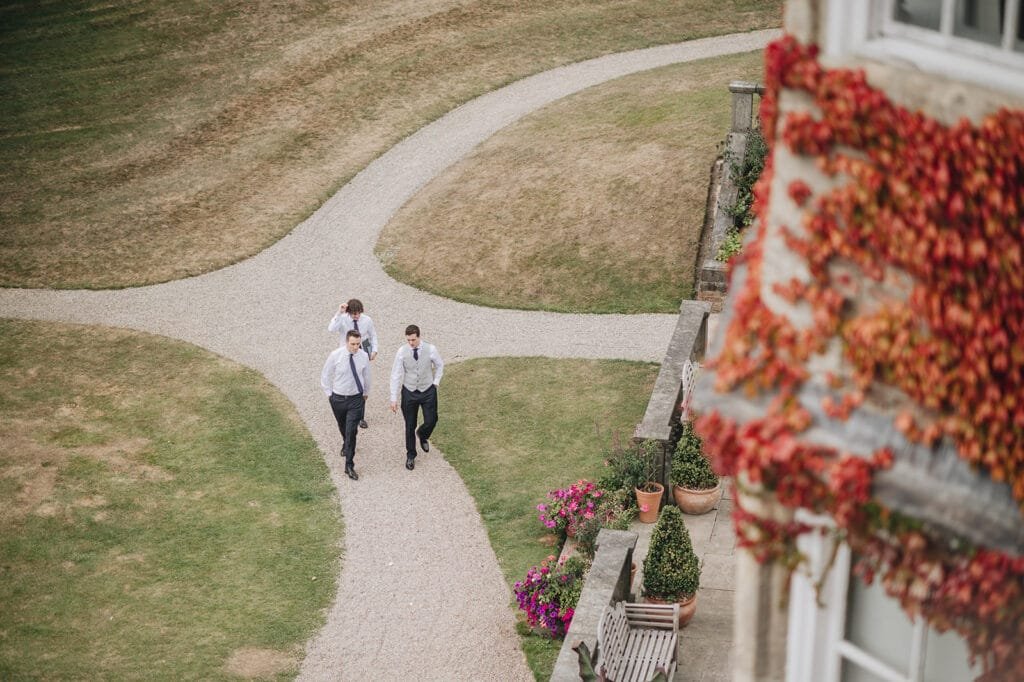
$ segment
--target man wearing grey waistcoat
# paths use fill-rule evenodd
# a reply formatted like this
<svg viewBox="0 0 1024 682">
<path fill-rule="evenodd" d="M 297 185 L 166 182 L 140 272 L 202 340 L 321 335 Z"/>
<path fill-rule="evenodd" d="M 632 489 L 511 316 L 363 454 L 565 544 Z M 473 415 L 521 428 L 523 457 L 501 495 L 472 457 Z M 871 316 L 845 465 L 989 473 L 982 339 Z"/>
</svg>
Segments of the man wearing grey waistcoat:
<svg viewBox="0 0 1024 682">
<path fill-rule="evenodd" d="M 413 471 L 417 454 L 415 445 L 417 437 L 424 452 L 429 452 L 429 439 L 437 423 L 438 411 L 437 389 L 443 374 L 443 361 L 435 346 L 421 340 L 419 326 L 409 325 L 405 331 L 407 343 L 402 345 L 396 354 L 391 376 L 390 388 L 391 410 L 397 413 L 399 389 L 401 393 L 401 407 L 405 425 L 406 457 L 406 468 Z M 421 407 L 423 414 L 423 423 L 417 430 L 417 424 Z"/>
</svg>

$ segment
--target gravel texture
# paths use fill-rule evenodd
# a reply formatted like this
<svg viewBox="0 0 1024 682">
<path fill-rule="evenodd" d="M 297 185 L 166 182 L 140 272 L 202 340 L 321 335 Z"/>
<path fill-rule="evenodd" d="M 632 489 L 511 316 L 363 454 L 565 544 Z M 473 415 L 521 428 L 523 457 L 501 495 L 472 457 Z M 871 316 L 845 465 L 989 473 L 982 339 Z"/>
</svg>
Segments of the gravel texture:
<svg viewBox="0 0 1024 682">
<path fill-rule="evenodd" d="M 511 593 L 504 581 L 474 503 L 461 480 L 436 448 L 418 458 L 415 472 L 405 470 L 402 419 L 387 410 L 387 378 L 406 323 L 420 324 L 424 339 L 435 344 L 447 363 L 473 357 L 535 355 L 660 361 L 673 331 L 675 315 L 577 315 L 490 309 L 458 303 L 413 289 L 387 277 L 372 251 L 381 228 L 416 191 L 496 131 L 548 103 L 603 81 L 659 66 L 762 48 L 779 31 L 761 31 L 706 39 L 608 56 L 538 74 L 473 100 L 413 134 L 373 162 L 284 239 L 251 259 L 209 274 L 159 285 L 116 291 L 0 289 L 0 316 L 128 327 L 189 341 L 260 371 L 293 402 L 321 448 L 337 489 L 346 525 L 338 592 L 323 629 L 309 641 L 299 679 L 532 680 L 515 632 Z M 339 457 L 340 437 L 318 382 L 322 363 L 339 338 L 325 329 L 340 300 L 358 296 L 377 324 L 382 350 L 373 367 L 375 384 L 368 406 L 369 429 L 361 432 L 356 457 L 359 482 L 347 480 Z M 439 428 L 444 428 L 444 387 L 441 383 Z M 636 332 L 627 337 L 608 331 L 627 327 Z"/>
</svg>

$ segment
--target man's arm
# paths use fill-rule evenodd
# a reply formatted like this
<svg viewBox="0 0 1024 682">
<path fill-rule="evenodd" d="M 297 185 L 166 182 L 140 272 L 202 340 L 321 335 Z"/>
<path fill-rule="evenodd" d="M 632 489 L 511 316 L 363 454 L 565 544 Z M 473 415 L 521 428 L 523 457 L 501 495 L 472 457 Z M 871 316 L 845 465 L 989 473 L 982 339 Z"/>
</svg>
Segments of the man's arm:
<svg viewBox="0 0 1024 682">
<path fill-rule="evenodd" d="M 364 400 L 369 397 L 371 386 L 371 377 L 372 373 L 370 367 L 368 358 L 367 361 L 362 371 L 363 377 L 363 392 Z"/>
<path fill-rule="evenodd" d="M 390 405 L 392 412 L 397 412 L 397 398 L 404 374 L 404 370 L 402 362 L 402 356 L 403 348 L 399 348 L 395 356 L 390 379 Z"/>
<path fill-rule="evenodd" d="M 334 316 L 330 322 L 328 328 L 328 332 L 338 332 L 347 331 L 347 324 L 349 317 L 347 313 L 339 312 L 334 315 Z"/>
<path fill-rule="evenodd" d="M 438 387 L 443 374 L 444 363 L 435 346 L 431 343 L 430 359 L 434 366 L 434 375 L 433 384 Z"/>
<path fill-rule="evenodd" d="M 374 322 L 370 318 L 370 323 L 368 326 L 367 334 L 370 342 L 370 359 L 374 360 L 378 353 L 378 340 Z"/>
<path fill-rule="evenodd" d="M 321 388 L 328 397 L 333 393 L 332 386 L 333 372 L 337 350 L 334 350 L 328 357 L 321 372 Z"/>
</svg>

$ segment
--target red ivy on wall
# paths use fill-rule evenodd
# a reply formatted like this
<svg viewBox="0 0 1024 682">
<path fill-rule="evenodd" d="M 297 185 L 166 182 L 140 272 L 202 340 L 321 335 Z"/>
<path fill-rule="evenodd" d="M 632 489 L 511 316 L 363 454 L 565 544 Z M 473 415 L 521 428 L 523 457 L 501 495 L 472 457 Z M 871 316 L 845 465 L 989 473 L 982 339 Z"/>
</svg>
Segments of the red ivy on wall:
<svg viewBox="0 0 1024 682">
<path fill-rule="evenodd" d="M 811 419 L 794 397 L 807 376 L 806 361 L 838 338 L 853 375 L 832 381 L 841 398 L 825 400 L 824 412 L 841 420 L 863 402 L 870 386 L 880 383 L 898 388 L 917 405 L 896 418 L 896 425 L 909 439 L 930 443 L 947 436 L 964 459 L 1011 485 L 1015 498 L 1024 505 L 1024 111 L 1002 110 L 975 126 L 965 120 L 950 127 L 895 105 L 859 71 L 823 68 L 816 59 L 816 49 L 785 36 L 766 50 L 766 91 L 760 114 L 769 145 L 777 138 L 796 154 L 814 158 L 822 173 L 848 181 L 816 198 L 807 184 L 797 179 L 787 187 L 788 198 L 805 209 L 801 233 L 782 228 L 788 247 L 805 260 L 812 278 L 775 287 L 781 297 L 811 305 L 813 325 L 801 329 L 768 308 L 761 299 L 762 251 L 773 162 L 771 155 L 756 189 L 760 232 L 739 258 L 747 263 L 747 279 L 734 296 L 734 311 L 722 353 L 714 362 L 718 390 L 772 391 L 775 397 L 765 417 L 740 425 L 712 412 L 696 424 L 721 473 L 740 473 L 772 490 L 782 504 L 830 514 L 860 559 L 857 570 L 868 579 L 878 576 L 888 593 L 939 630 L 956 629 L 985 665 L 984 680 L 1024 680 L 1024 559 L 984 549 L 952 548 L 871 500 L 873 473 L 891 464 L 891 454 L 884 450 L 865 460 L 800 441 Z M 741 540 L 762 559 L 795 562 L 795 536 L 808 528 L 774 523 L 740 510 L 735 519 Z M 866 311 L 856 306 L 866 282 L 885 280 L 895 271 L 909 276 L 910 296 Z M 777 106 L 781 88 L 809 93 L 819 113 L 795 112 L 780 119 Z M 851 267 L 868 279 L 849 277 Z"/>
</svg>

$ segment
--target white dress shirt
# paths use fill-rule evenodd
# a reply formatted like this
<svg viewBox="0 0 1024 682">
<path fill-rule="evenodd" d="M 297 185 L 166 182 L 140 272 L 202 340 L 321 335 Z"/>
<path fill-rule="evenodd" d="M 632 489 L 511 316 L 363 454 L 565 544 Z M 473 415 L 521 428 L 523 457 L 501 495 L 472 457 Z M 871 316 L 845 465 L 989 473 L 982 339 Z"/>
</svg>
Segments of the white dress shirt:
<svg viewBox="0 0 1024 682">
<path fill-rule="evenodd" d="M 403 385 L 404 375 L 404 357 L 412 356 L 413 350 L 407 343 L 401 346 L 396 353 L 391 375 L 390 386 L 390 397 L 392 403 L 396 403 L 399 391 Z M 442 379 L 444 363 L 435 346 L 421 341 L 419 349 L 420 354 L 428 352 L 430 360 L 433 365 L 433 385 L 437 387 Z"/>
<path fill-rule="evenodd" d="M 321 386 L 324 392 L 328 397 L 333 393 L 343 396 L 349 396 L 358 394 L 359 390 L 354 379 L 349 361 L 350 355 L 354 355 L 355 366 L 363 387 L 362 395 L 369 395 L 371 384 L 371 377 L 369 357 L 366 352 L 360 349 L 354 354 L 350 353 L 346 345 L 334 350 L 328 357 L 321 374 Z"/>
<path fill-rule="evenodd" d="M 369 351 L 372 353 L 378 353 L 378 342 L 374 322 L 366 313 L 361 313 L 358 322 L 359 330 L 362 342 L 369 341 Z M 341 346 L 345 346 L 347 332 L 355 328 L 354 321 L 349 313 L 335 313 L 328 327 L 328 332 L 340 332 L 341 340 Z"/>
</svg>

